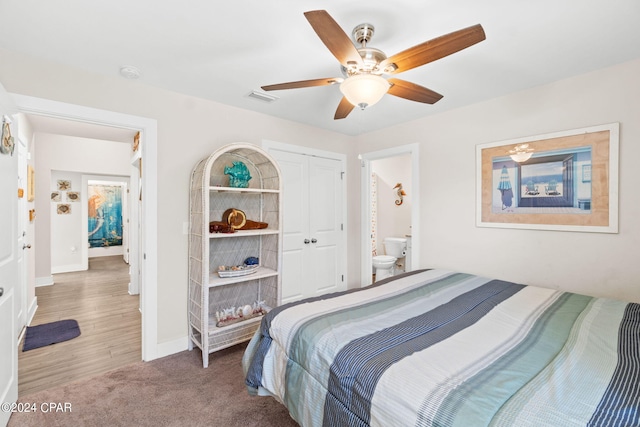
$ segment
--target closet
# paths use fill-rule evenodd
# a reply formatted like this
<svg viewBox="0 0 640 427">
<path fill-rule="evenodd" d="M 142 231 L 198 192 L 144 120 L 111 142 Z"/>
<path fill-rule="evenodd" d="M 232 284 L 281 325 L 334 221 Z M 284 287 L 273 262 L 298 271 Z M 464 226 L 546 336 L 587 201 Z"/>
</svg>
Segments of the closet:
<svg viewBox="0 0 640 427">
<path fill-rule="evenodd" d="M 279 150 L 269 150 L 280 167 L 283 184 L 283 252 L 282 304 L 288 302 L 346 289 L 346 252 L 343 241 L 343 179 L 342 164 L 339 160 L 288 152 Z"/>
</svg>

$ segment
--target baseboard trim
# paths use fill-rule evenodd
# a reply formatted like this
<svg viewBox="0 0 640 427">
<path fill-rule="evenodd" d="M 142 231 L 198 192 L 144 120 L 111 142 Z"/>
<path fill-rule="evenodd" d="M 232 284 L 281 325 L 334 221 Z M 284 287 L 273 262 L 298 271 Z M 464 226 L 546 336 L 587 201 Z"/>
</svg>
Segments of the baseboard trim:
<svg viewBox="0 0 640 427">
<path fill-rule="evenodd" d="M 26 325 L 30 325 L 36 313 L 38 307 L 37 300 L 37 296 L 35 296 L 32 301 L 29 307 L 27 314 L 27 320 Z"/>
<path fill-rule="evenodd" d="M 54 284 L 54 280 L 52 275 L 45 277 L 41 277 L 35 278 L 35 281 L 34 286 L 36 287 L 45 286 L 49 286 Z"/>
<path fill-rule="evenodd" d="M 181 352 L 188 349 L 188 336 L 185 336 L 178 339 L 171 341 L 158 344 L 156 350 L 156 358 L 165 357 L 177 353 Z"/>
<path fill-rule="evenodd" d="M 68 265 L 52 267 L 52 274 L 67 273 L 72 272 L 85 271 L 88 269 L 86 265 L 80 264 L 76 264 L 72 265 Z"/>
</svg>

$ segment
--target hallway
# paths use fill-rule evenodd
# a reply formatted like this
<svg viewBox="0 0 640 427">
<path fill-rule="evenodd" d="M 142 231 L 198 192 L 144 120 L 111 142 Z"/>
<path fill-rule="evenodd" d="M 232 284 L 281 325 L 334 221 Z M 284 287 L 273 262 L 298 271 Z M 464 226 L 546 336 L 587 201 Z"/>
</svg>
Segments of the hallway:
<svg viewBox="0 0 640 427">
<path fill-rule="evenodd" d="M 19 349 L 18 376 L 20 397 L 42 390 L 99 374 L 141 360 L 141 315 L 139 309 L 139 296 L 128 295 L 129 267 L 120 256 L 89 258 L 89 271 L 58 274 L 54 275 L 55 285 L 35 288 L 39 306 L 30 326 L 66 319 L 77 319 L 82 335 L 72 340 L 24 352 L 21 344 Z"/>
</svg>

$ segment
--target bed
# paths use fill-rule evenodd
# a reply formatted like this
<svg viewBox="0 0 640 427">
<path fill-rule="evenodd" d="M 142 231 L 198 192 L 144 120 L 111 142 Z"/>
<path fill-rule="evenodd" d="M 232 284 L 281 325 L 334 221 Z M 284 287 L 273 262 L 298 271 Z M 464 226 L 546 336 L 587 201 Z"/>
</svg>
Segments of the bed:
<svg viewBox="0 0 640 427">
<path fill-rule="evenodd" d="M 268 313 L 247 347 L 243 359 L 247 388 L 251 394 L 272 396 L 287 407 L 291 416 L 302 426 L 510 426 L 612 426 L 627 427 L 640 425 L 640 304 L 593 297 L 481 277 L 469 274 L 437 269 L 415 271 L 387 279 L 365 288 L 327 295 L 277 307 Z"/>
</svg>

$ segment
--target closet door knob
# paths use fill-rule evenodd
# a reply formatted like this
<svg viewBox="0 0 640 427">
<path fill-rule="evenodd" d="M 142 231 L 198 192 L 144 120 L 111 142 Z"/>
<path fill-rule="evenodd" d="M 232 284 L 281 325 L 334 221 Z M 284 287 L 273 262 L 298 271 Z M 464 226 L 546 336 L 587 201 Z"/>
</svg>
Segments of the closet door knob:
<svg viewBox="0 0 640 427">
<path fill-rule="evenodd" d="M 307 244 L 311 243 L 310 242 L 310 240 L 308 239 L 304 239 L 304 243 Z"/>
<path fill-rule="evenodd" d="M 317 243 L 317 239 L 313 238 L 311 241 L 311 243 Z"/>
</svg>

